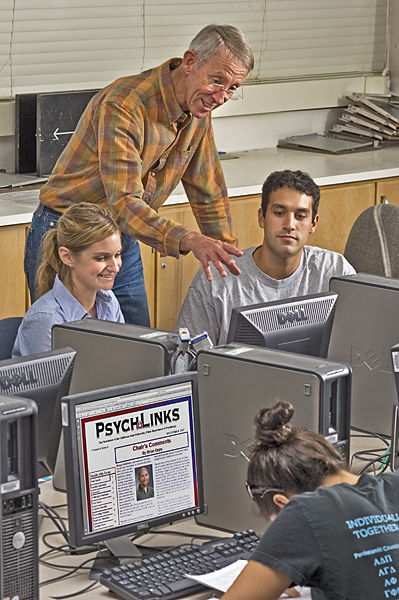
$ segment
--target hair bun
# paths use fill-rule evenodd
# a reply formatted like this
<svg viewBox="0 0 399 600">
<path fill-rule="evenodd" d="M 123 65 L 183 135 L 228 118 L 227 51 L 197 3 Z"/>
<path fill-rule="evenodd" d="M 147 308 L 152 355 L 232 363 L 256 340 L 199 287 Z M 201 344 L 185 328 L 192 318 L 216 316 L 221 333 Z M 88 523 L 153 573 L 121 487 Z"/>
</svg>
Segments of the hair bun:
<svg viewBox="0 0 399 600">
<path fill-rule="evenodd" d="M 255 418 L 256 433 L 255 435 L 257 443 L 263 446 L 270 446 L 283 444 L 288 440 L 292 432 L 292 428 L 288 424 L 294 413 L 294 409 L 292 405 L 287 402 L 280 401 L 272 407 L 261 409 L 257 414 Z"/>
</svg>

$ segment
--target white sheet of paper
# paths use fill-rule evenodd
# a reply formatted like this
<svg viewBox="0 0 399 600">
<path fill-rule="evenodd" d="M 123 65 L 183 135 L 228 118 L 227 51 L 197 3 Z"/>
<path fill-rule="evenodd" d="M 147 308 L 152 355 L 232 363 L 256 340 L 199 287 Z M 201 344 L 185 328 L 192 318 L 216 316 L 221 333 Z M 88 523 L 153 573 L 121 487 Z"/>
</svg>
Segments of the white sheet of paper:
<svg viewBox="0 0 399 600">
<path fill-rule="evenodd" d="M 187 574 L 186 576 L 206 586 L 225 593 L 241 572 L 247 563 L 247 560 L 238 560 L 230 565 L 219 570 L 203 575 L 196 576 Z M 310 588 L 302 587 L 297 587 L 301 594 L 301 600 L 311 600 L 311 595 Z M 282 594 L 281 598 L 287 598 L 287 594 Z M 209 600 L 218 600 L 214 597 Z"/>
<path fill-rule="evenodd" d="M 247 563 L 247 560 L 238 560 L 230 565 L 219 570 L 203 575 L 196 576 L 187 574 L 186 576 L 206 586 L 210 587 L 219 591 L 226 592 L 241 572 Z"/>
</svg>

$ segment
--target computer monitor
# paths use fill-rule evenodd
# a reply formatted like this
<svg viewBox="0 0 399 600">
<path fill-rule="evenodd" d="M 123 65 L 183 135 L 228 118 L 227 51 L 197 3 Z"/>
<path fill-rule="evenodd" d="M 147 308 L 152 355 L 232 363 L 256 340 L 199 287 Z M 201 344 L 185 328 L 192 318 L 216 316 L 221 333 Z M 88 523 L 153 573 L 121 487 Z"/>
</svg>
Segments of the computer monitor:
<svg viewBox="0 0 399 600">
<path fill-rule="evenodd" d="M 328 359 L 347 362 L 352 366 L 352 393 L 351 426 L 370 432 L 375 432 L 389 439 L 391 434 L 392 408 L 394 401 L 398 399 L 391 359 L 391 350 L 394 345 L 399 343 L 399 321 L 398 317 L 399 295 L 399 279 L 369 274 L 359 273 L 330 279 L 330 289 L 338 295 L 328 354 Z"/>
<path fill-rule="evenodd" d="M 141 326 L 94 319 L 85 319 L 56 325 L 52 328 L 52 348 L 56 349 L 68 346 L 76 350 L 76 358 L 71 382 L 70 393 L 73 394 L 158 377 L 169 374 L 173 368 L 173 361 L 179 341 L 178 335 L 174 333 Z"/>
<path fill-rule="evenodd" d="M 233 308 L 228 336 L 227 343 L 235 342 L 326 358 L 337 298 L 337 293 L 328 292 L 322 293 Z"/>
<path fill-rule="evenodd" d="M 111 548 L 115 539 L 117 555 L 119 537 L 146 530 L 154 526 L 198 515 L 203 511 L 203 500 L 197 374 L 192 372 L 148 380 L 70 396 L 63 399 L 62 411 L 65 448 L 70 460 L 66 461 L 67 493 L 70 543 L 77 547 L 93 542 L 106 541 Z"/>
<path fill-rule="evenodd" d="M 11 395 L 31 399 L 37 404 L 38 410 L 38 476 L 42 477 L 50 475 L 54 472 L 62 428 L 61 421 L 60 405 L 62 397 L 68 394 L 75 356 L 75 351 L 70 348 L 65 348 L 60 350 L 47 352 L 11 359 L 0 361 L 0 393 L 4 395 Z"/>
</svg>

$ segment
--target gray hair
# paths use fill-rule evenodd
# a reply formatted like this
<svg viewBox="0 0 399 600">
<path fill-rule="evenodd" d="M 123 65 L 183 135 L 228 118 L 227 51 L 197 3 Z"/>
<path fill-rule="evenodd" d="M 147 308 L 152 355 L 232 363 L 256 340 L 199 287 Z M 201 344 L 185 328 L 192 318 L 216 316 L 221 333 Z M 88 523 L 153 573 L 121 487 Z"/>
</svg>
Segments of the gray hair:
<svg viewBox="0 0 399 600">
<path fill-rule="evenodd" d="M 189 48 L 197 54 L 199 66 L 205 63 L 225 45 L 231 54 L 244 64 L 249 72 L 254 68 L 254 57 L 250 46 L 245 36 L 240 30 L 233 26 L 227 25 L 210 24 L 204 27 L 194 38 L 191 42 Z"/>
</svg>

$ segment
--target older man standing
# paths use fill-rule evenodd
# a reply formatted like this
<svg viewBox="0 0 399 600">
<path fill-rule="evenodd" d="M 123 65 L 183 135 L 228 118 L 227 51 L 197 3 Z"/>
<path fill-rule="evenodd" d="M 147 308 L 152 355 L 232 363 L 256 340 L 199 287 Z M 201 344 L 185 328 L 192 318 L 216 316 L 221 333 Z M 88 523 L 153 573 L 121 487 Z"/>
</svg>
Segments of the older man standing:
<svg viewBox="0 0 399 600">
<path fill-rule="evenodd" d="M 244 35 L 237 28 L 227 25 L 209 25 L 198 33 L 181 59 L 171 59 L 160 66 L 137 75 L 119 79 L 98 93 L 89 103 L 75 131 L 40 194 L 40 204 L 34 215 L 25 253 L 25 267 L 32 298 L 34 298 L 34 282 L 41 238 L 48 229 L 56 227 L 59 216 L 73 203 L 86 201 L 98 203 L 110 209 L 122 232 L 122 267 L 115 281 L 114 292 L 119 299 L 126 322 L 149 325 L 148 310 L 138 240 L 148 244 L 163 254 L 178 257 L 191 251 L 201 263 L 207 279 L 212 280 L 211 262 L 222 277 L 226 275 L 225 267 L 236 276 L 240 273 L 233 259 L 242 253 L 236 248 L 230 213 L 227 191 L 215 144 L 211 122 L 211 112 L 235 95 L 254 63 L 252 51 Z M 181 180 L 201 232 L 197 233 L 182 225 L 159 216 L 157 211 Z"/>
</svg>

